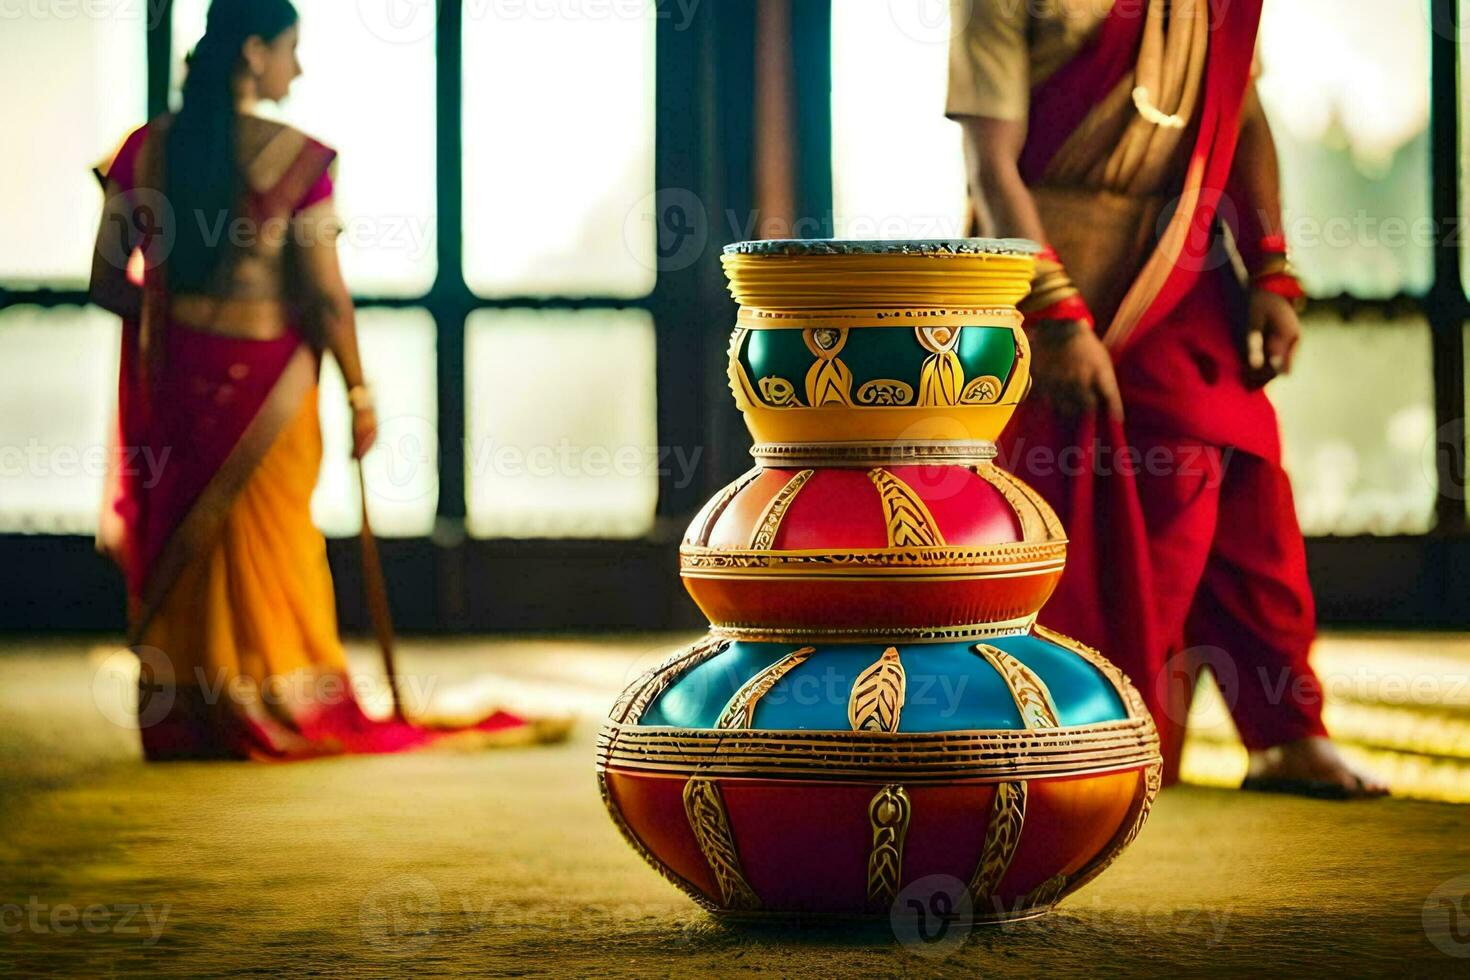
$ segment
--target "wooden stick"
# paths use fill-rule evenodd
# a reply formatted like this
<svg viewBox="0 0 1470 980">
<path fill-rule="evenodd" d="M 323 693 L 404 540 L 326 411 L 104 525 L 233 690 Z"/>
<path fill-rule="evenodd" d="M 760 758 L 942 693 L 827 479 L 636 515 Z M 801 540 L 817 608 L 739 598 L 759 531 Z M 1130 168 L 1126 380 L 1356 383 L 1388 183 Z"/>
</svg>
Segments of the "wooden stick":
<svg viewBox="0 0 1470 980">
<path fill-rule="evenodd" d="M 377 546 L 369 520 L 367 488 L 362 460 L 357 460 L 357 468 L 361 505 L 361 520 L 360 537 L 362 548 L 362 568 L 365 596 L 379 646 L 382 652 L 384 667 L 392 698 L 394 717 L 401 721 L 408 721 L 399 684 L 395 658 L 395 638 L 385 579 Z"/>
</svg>

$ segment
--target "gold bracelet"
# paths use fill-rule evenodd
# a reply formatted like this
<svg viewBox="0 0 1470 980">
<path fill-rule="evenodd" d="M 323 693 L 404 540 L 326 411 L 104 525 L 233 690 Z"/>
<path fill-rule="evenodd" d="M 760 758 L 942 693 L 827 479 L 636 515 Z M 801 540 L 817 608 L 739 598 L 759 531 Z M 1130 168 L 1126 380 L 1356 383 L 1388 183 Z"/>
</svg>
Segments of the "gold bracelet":
<svg viewBox="0 0 1470 980">
<path fill-rule="evenodd" d="M 374 406 L 373 392 L 365 383 L 351 386 L 346 393 L 349 404 L 354 411 L 372 410 Z"/>
</svg>

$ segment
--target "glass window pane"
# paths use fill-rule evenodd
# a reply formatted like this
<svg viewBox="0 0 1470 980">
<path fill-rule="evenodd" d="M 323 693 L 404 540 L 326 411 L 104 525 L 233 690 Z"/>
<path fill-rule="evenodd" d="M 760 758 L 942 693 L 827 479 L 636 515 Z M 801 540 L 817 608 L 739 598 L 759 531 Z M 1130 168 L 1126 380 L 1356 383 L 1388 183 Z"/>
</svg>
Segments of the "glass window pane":
<svg viewBox="0 0 1470 980">
<path fill-rule="evenodd" d="M 383 10 L 396 5 L 347 3 L 336 0 L 300 0 L 301 36 L 298 53 L 304 72 L 281 107 L 262 104 L 260 113 L 292 124 L 339 150 L 335 200 L 346 226 L 341 245 L 344 273 L 355 294 L 380 296 L 415 296 L 428 292 L 436 275 L 435 130 L 435 64 L 432 5 L 399 4 L 408 18 L 388 17 Z M 174 0 L 175 89 L 182 76 L 183 58 L 203 33 L 207 0 Z"/>
<path fill-rule="evenodd" d="M 76 533 L 89 534 L 96 531 L 116 405 L 120 324 L 116 317 L 91 307 L 42 308 L 19 305 L 0 312 L 0 532 Z"/>
<path fill-rule="evenodd" d="M 1362 315 L 1345 322 L 1329 315 L 1306 319 L 1302 344 L 1290 376 L 1273 381 L 1268 390 L 1280 414 L 1286 467 L 1292 479 L 1299 518 L 1306 534 L 1418 534 L 1431 528 L 1436 490 L 1431 336 L 1426 323 L 1417 316 L 1390 321 Z"/>
<path fill-rule="evenodd" d="M 634 298 L 650 293 L 655 283 L 654 164 L 654 19 L 652 4 L 615 4 L 569 8 L 549 0 L 528 0 L 517 4 L 466 8 L 464 27 L 463 116 L 465 276 L 471 288 L 484 295 L 599 295 Z"/>
<path fill-rule="evenodd" d="M 832 120 L 834 223 L 836 237 L 873 238 L 957 237 L 964 235 L 965 180 L 960 127 L 944 117 L 950 32 L 949 5 L 941 0 L 919 0 L 912 4 L 868 3 L 834 3 L 832 11 Z"/>
<path fill-rule="evenodd" d="M 363 370 L 376 398 L 379 429 L 377 444 L 365 459 L 365 477 L 369 492 L 370 521 L 376 534 L 386 537 L 428 536 L 432 531 L 438 502 L 437 375 L 435 323 L 426 311 L 369 309 L 357 312 Z M 320 399 L 324 449 L 323 466 L 311 506 L 316 523 L 328 536 L 350 536 L 360 529 L 360 498 L 355 465 L 351 458 L 351 415 L 344 385 L 335 361 L 328 357 L 323 366 Z"/>
<path fill-rule="evenodd" d="M 655 390 L 655 337 L 652 319 L 645 311 L 486 311 L 475 312 L 467 323 L 467 503 L 469 532 L 476 537 L 638 537 L 652 527 L 658 492 L 657 428 Z"/>
<path fill-rule="evenodd" d="M 0 281 L 12 286 L 84 286 L 89 276 L 91 250 L 101 209 L 102 195 L 90 169 L 109 156 L 131 129 L 147 121 L 145 17 L 149 4 L 137 3 L 103 17 L 67 16 L 57 4 L 16 5 L 13 14 L 0 16 L 0 91 L 7 93 L 0 107 L 0 126 L 8 134 L 5 179 L 0 184 L 0 210 L 8 230 L 0 238 Z"/>
<path fill-rule="evenodd" d="M 1261 30 L 1258 90 L 1271 122 L 1281 161 L 1283 202 L 1294 259 L 1308 291 L 1321 297 L 1347 293 L 1364 299 L 1427 291 L 1432 281 L 1433 224 L 1430 218 L 1429 159 L 1429 29 L 1420 3 L 1385 3 L 1380 0 L 1266 0 Z"/>
</svg>

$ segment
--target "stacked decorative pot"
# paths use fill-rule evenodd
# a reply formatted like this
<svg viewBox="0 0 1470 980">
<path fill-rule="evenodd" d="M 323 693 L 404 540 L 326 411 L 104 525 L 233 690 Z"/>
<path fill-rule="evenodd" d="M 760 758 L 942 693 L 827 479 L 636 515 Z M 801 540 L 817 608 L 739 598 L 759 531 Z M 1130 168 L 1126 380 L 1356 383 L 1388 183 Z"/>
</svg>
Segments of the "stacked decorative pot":
<svg viewBox="0 0 1470 980">
<path fill-rule="evenodd" d="M 749 242 L 727 247 L 723 262 L 740 309 L 728 356 L 731 387 L 754 438 L 756 467 L 718 493 L 693 520 L 681 549 L 681 576 L 711 624 L 710 634 L 635 681 L 614 704 L 598 742 L 598 771 L 605 803 L 629 842 L 664 875 L 712 911 L 742 915 L 886 915 L 904 887 L 935 875 L 965 883 L 978 921 L 1039 915 L 1101 871 L 1137 834 L 1159 785 L 1158 739 L 1142 700 L 1120 671 L 1095 651 L 1034 624 L 1063 571 L 1066 539 L 1055 514 L 1036 492 L 995 464 L 995 441 L 1029 386 L 1029 350 L 1016 306 L 1028 290 L 1035 248 L 1026 242 L 973 240 L 924 242 Z"/>
</svg>

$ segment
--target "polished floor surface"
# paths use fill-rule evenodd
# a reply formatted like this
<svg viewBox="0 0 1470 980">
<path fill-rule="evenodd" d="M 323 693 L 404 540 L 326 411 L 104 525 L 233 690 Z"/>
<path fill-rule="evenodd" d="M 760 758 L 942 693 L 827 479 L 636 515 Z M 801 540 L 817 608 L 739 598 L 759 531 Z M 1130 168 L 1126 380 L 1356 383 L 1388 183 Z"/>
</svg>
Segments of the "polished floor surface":
<svg viewBox="0 0 1470 980">
<path fill-rule="evenodd" d="M 1470 966 L 1470 810 L 1426 799 L 1343 804 L 1254 795 L 1197 785 L 1166 791 L 1136 844 L 1103 876 L 1042 920 L 952 934 L 935 946 L 899 941 L 888 927 L 742 930 L 706 917 L 632 854 L 603 813 L 591 773 L 595 717 L 624 683 L 685 638 L 676 636 L 409 642 L 402 657 L 411 681 L 442 711 L 465 710 L 488 695 L 530 706 L 568 705 L 586 716 L 569 744 L 550 748 L 331 760 L 276 766 L 237 764 L 144 766 L 124 708 L 129 660 L 94 641 L 0 641 L 0 974 L 131 975 L 707 975 L 765 972 L 786 976 L 930 974 L 1091 976 L 1115 973 L 1301 973 L 1465 975 Z M 1428 797 L 1461 798 L 1470 788 L 1461 749 L 1470 710 L 1470 652 L 1462 638 L 1342 635 L 1326 638 L 1317 656 L 1333 699 L 1328 713 L 1364 753 Z M 1226 783 L 1241 759 L 1206 699 L 1189 752 L 1194 779 Z M 1383 678 L 1403 675 L 1419 691 L 1396 702 Z M 370 677 L 373 658 L 361 647 L 354 662 Z"/>
</svg>

